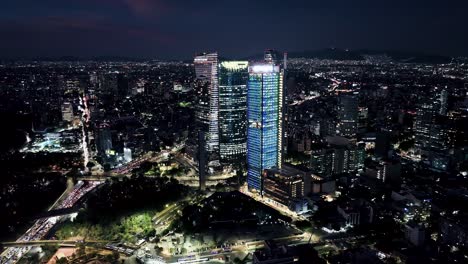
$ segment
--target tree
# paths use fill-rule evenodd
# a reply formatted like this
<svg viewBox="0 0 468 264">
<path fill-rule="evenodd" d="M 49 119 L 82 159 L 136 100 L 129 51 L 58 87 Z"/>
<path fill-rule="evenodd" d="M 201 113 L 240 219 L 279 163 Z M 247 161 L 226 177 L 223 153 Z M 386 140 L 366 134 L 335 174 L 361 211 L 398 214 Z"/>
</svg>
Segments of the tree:
<svg viewBox="0 0 468 264">
<path fill-rule="evenodd" d="M 95 165 L 95 163 L 91 161 L 89 161 L 86 165 L 86 167 L 90 169 L 94 167 Z"/>
<path fill-rule="evenodd" d="M 187 250 L 184 246 L 181 250 L 181 254 L 183 255 L 187 254 Z"/>
<path fill-rule="evenodd" d="M 57 258 L 56 263 L 57 264 L 67 264 L 68 262 L 68 260 L 64 257 L 60 258 Z"/>
<path fill-rule="evenodd" d="M 112 253 L 113 259 L 113 261 L 117 261 L 120 257 L 120 255 L 117 251 L 113 251 Z"/>
<path fill-rule="evenodd" d="M 404 151 L 407 151 L 414 146 L 414 140 L 412 139 L 410 140 L 404 141 L 400 143 L 399 148 L 400 149 Z"/>
<path fill-rule="evenodd" d="M 163 251 L 163 248 L 156 245 L 155 244 L 154 250 L 155 248 L 156 254 L 160 255 Z"/>
<path fill-rule="evenodd" d="M 105 163 L 103 167 L 105 169 L 103 170 L 107 172 L 111 170 L 111 167 L 109 163 Z"/>
<path fill-rule="evenodd" d="M 82 244 L 81 243 L 78 247 L 78 248 L 76 252 L 76 253 L 78 256 L 82 256 L 85 255 L 86 251 L 85 253 L 85 246 Z"/>
</svg>

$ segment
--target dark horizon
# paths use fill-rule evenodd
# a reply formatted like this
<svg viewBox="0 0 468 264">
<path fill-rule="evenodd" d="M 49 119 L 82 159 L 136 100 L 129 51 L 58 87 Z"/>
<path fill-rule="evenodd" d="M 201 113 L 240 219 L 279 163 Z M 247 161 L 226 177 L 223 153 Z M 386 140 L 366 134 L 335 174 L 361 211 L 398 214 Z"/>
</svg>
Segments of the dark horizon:
<svg viewBox="0 0 468 264">
<path fill-rule="evenodd" d="M 243 57 L 258 53 L 267 48 L 291 51 L 304 51 L 335 47 L 353 50 L 365 48 L 375 50 L 415 51 L 419 53 L 449 56 L 468 56 L 468 35 L 463 33 L 468 20 L 465 14 L 468 3 L 461 1 L 450 1 L 442 5 L 434 0 L 427 1 L 417 0 L 407 3 L 401 0 L 385 3 L 367 0 L 353 1 L 334 0 L 324 3 L 316 1 L 292 0 L 286 4 L 282 1 L 236 1 L 235 5 L 227 1 L 206 0 L 197 2 L 178 0 L 173 1 L 161 0 L 73 0 L 69 1 L 47 0 L 43 1 L 19 0 L 2 4 L 0 12 L 0 58 L 60 57 L 65 56 L 87 57 L 106 56 L 170 59 L 186 59 L 201 51 L 217 51 L 227 57 Z"/>
<path fill-rule="evenodd" d="M 134 56 L 122 54 L 109 55 L 105 54 L 99 54 L 86 56 L 82 56 L 69 54 L 62 55 L 44 56 L 35 55 L 27 56 L 0 56 L 0 60 L 9 61 L 38 61 L 42 60 L 47 61 L 120 61 L 148 61 L 152 60 L 171 61 L 191 61 L 197 55 L 203 53 L 217 52 L 222 59 L 229 60 L 251 60 L 263 56 L 263 52 L 272 48 L 266 48 L 255 53 L 236 56 L 228 56 L 218 50 L 202 50 L 194 52 L 191 56 L 183 57 L 166 57 L 144 56 Z M 437 58 L 466 58 L 468 55 L 455 55 L 441 54 L 412 50 L 371 49 L 367 48 L 351 49 L 332 47 L 323 48 L 306 50 L 286 50 L 272 49 L 281 52 L 289 53 L 288 58 L 314 58 L 314 56 L 299 56 L 296 54 L 321 54 L 330 51 L 336 51 L 337 55 L 340 52 L 348 52 L 357 55 L 377 54 L 380 55 L 393 55 L 397 54 L 403 56 L 411 56 Z"/>
</svg>

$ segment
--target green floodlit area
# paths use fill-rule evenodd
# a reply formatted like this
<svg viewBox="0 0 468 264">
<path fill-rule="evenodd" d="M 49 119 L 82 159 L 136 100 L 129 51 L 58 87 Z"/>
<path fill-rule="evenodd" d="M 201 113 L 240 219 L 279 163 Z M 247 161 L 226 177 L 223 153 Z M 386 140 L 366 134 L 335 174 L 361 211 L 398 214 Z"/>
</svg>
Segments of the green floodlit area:
<svg viewBox="0 0 468 264">
<path fill-rule="evenodd" d="M 192 103 L 188 102 L 180 102 L 179 105 L 181 107 L 188 107 L 192 106 Z"/>
<path fill-rule="evenodd" d="M 160 256 L 170 262 L 191 254 L 199 256 L 212 255 L 221 257 L 226 254 L 234 258 L 243 259 L 248 257 L 248 252 L 263 247 L 263 240 L 271 240 L 280 243 L 300 243 L 312 239 L 292 224 L 292 219 L 279 213 L 273 209 L 237 191 L 227 192 L 213 192 L 205 194 L 190 191 L 186 197 L 178 196 L 167 197 L 161 196 L 162 200 L 154 204 L 154 209 L 138 209 L 138 207 L 125 207 L 119 206 L 108 214 L 101 208 L 91 205 L 86 209 L 82 209 L 73 221 L 69 220 L 58 225 L 51 235 L 51 239 L 55 239 L 59 241 L 103 241 L 102 245 L 108 248 L 115 247 L 133 251 L 138 248 L 136 253 L 140 259 L 156 259 Z M 119 188 L 123 188 L 123 184 L 115 182 L 105 185 L 98 191 L 97 195 L 108 192 L 108 200 L 98 202 L 103 206 L 105 202 L 116 204 L 119 200 L 120 192 Z M 134 187 L 126 188 L 124 196 L 139 205 L 138 199 L 144 199 L 142 194 L 134 192 L 149 192 L 142 184 L 134 185 L 139 180 L 135 179 L 125 183 Z M 154 179 L 144 181 L 149 185 L 153 184 Z M 174 182 L 172 188 L 183 188 Z"/>
</svg>

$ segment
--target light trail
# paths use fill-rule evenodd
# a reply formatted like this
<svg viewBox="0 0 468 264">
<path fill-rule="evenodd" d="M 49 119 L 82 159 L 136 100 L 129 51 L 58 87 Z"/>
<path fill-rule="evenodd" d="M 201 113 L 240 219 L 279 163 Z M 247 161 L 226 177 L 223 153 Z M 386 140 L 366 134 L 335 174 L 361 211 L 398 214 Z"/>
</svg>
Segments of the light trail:
<svg viewBox="0 0 468 264">
<path fill-rule="evenodd" d="M 26 242 L 39 240 L 43 240 L 43 239 L 55 225 L 57 223 L 64 218 L 68 216 L 56 216 L 43 219 L 37 220 L 34 225 L 25 232 L 21 237 L 16 240 L 18 243 L 22 242 Z M 72 191 L 68 195 L 58 206 L 52 209 L 60 209 L 73 207 L 79 200 L 103 182 L 92 182 L 84 183 L 83 181 L 79 181 L 74 187 Z M 33 247 L 31 246 L 27 247 L 11 247 L 6 249 L 0 256 L 0 264 L 11 264 L 15 263 L 26 253 Z"/>
<path fill-rule="evenodd" d="M 87 165 L 90 159 L 90 157 L 88 145 L 86 138 L 86 130 L 85 128 L 90 119 L 90 112 L 88 107 L 87 100 L 85 95 L 83 95 L 82 100 L 81 99 L 83 106 L 83 112 L 81 121 L 82 127 L 82 143 L 83 155 L 84 169 L 87 170 Z"/>
</svg>

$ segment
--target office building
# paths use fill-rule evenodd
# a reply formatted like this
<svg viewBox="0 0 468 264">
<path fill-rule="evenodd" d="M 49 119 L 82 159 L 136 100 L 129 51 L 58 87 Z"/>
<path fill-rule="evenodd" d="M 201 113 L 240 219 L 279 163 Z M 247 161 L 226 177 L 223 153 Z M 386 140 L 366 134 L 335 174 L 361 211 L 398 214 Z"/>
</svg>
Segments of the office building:
<svg viewBox="0 0 468 264">
<path fill-rule="evenodd" d="M 384 182 L 397 183 L 400 181 L 401 173 L 401 164 L 399 161 L 395 160 L 383 160 L 379 162 L 379 163 L 377 175 L 377 178 L 383 181 Z"/>
<path fill-rule="evenodd" d="M 358 106 L 358 98 L 357 94 L 353 93 L 344 93 L 339 95 L 339 101 L 338 112 L 339 122 L 338 127 L 339 135 L 345 137 L 355 137 L 356 135 L 358 123 L 358 113 L 359 115 Z"/>
<path fill-rule="evenodd" d="M 439 114 L 445 116 L 447 115 L 448 107 L 448 93 L 447 89 L 443 89 L 440 94 L 440 99 L 439 97 L 440 103 L 440 105 Z"/>
<path fill-rule="evenodd" d="M 335 139 L 344 139 L 339 137 L 328 137 L 329 145 L 312 151 L 311 156 L 310 167 L 313 173 L 323 177 L 327 177 L 338 174 L 347 173 L 361 169 L 364 165 L 365 155 L 364 145 L 361 144 L 357 145 L 352 144 L 349 142 L 339 142 Z"/>
<path fill-rule="evenodd" d="M 112 136 L 109 124 L 105 123 L 101 123 L 97 128 L 97 133 L 96 144 L 97 150 L 99 155 L 106 155 L 111 151 L 113 146 L 112 143 Z"/>
<path fill-rule="evenodd" d="M 120 98 L 123 98 L 127 96 L 129 92 L 129 83 L 128 76 L 122 73 L 118 73 L 117 76 L 117 93 Z"/>
<path fill-rule="evenodd" d="M 123 152 L 124 150 L 124 160 L 127 164 L 128 163 L 132 161 L 132 150 L 128 147 L 124 147 Z"/>
<path fill-rule="evenodd" d="M 62 104 L 61 108 L 62 116 L 62 120 L 66 122 L 72 122 L 74 118 L 73 107 L 71 103 L 70 102 L 66 102 Z"/>
<path fill-rule="evenodd" d="M 449 145 L 447 141 L 448 139 L 447 131 L 444 126 L 446 120 L 438 115 L 438 104 L 434 103 L 422 103 L 418 108 L 415 119 L 413 127 L 415 135 L 415 147 L 418 152 L 422 154 L 427 154 L 428 151 L 433 150 L 443 151 L 448 149 Z"/>
<path fill-rule="evenodd" d="M 278 64 L 281 57 L 279 52 L 277 50 L 271 49 L 266 49 L 264 53 L 264 60 L 269 63 Z"/>
<path fill-rule="evenodd" d="M 219 64 L 219 145 L 221 161 L 230 162 L 245 160 L 247 144 L 247 91 L 248 69 L 248 61 L 226 61 Z"/>
<path fill-rule="evenodd" d="M 405 225 L 405 238 L 413 245 L 418 247 L 424 245 L 424 244 L 426 237 L 426 229 L 424 225 L 413 222 L 410 222 Z"/>
<path fill-rule="evenodd" d="M 201 117 L 205 117 L 208 124 L 207 145 L 207 150 L 210 152 L 217 152 L 219 148 L 219 126 L 218 122 L 219 118 L 219 97 L 218 74 L 218 53 L 205 53 L 195 57 L 194 61 L 196 78 L 200 85 L 205 87 L 206 91 L 204 94 L 206 98 L 205 98 L 201 109 L 202 113 L 197 114 Z"/>
<path fill-rule="evenodd" d="M 275 168 L 271 169 L 267 169 L 264 171 L 263 182 L 264 186 L 263 191 L 264 196 L 280 206 L 290 207 L 303 197 L 305 196 L 306 192 L 306 180 L 309 174 L 303 171 L 298 170 L 291 167 L 284 166 L 280 169 Z"/>
<path fill-rule="evenodd" d="M 405 237 L 409 242 L 415 246 L 421 246 L 424 244 L 425 240 L 425 227 L 421 224 L 419 224 L 414 222 L 410 222 L 405 225 L 404 233 L 405 231 Z"/>
<path fill-rule="evenodd" d="M 265 62 L 251 64 L 248 69 L 249 73 L 247 104 L 247 117 L 248 121 L 247 138 L 247 157 L 248 173 L 247 180 L 249 189 L 253 190 L 262 191 L 262 174 L 265 169 L 269 169 L 275 167 L 280 168 L 282 163 L 283 129 L 283 70 L 278 66 L 274 64 Z"/>
<path fill-rule="evenodd" d="M 391 145 L 390 144 L 390 135 L 387 131 L 376 132 L 375 151 L 375 156 L 382 158 L 387 158 L 390 150 Z"/>
</svg>

